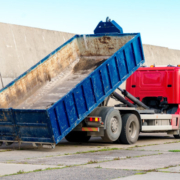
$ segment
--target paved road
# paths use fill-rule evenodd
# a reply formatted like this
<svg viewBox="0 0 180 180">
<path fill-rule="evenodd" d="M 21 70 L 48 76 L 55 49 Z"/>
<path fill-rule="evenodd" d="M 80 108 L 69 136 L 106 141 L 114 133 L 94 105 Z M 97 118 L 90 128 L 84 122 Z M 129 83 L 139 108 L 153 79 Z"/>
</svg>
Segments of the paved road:
<svg viewBox="0 0 180 180">
<path fill-rule="evenodd" d="M 179 141 L 171 136 L 164 134 L 141 134 L 138 142 L 134 145 L 110 144 L 102 142 L 100 138 L 92 138 L 90 142 L 85 144 L 69 143 L 64 140 L 57 145 L 55 149 L 48 149 L 36 148 L 29 144 L 22 144 L 20 147 L 17 143 L 10 146 L 3 145 L 0 149 L 0 171 L 1 179 L 65 179 L 69 180 L 74 179 L 124 179 L 149 179 L 153 177 L 153 179 L 180 179 L 180 152 L 173 152 L 173 150 L 180 150 L 180 141 Z M 15 173 L 17 175 L 9 175 Z"/>
</svg>

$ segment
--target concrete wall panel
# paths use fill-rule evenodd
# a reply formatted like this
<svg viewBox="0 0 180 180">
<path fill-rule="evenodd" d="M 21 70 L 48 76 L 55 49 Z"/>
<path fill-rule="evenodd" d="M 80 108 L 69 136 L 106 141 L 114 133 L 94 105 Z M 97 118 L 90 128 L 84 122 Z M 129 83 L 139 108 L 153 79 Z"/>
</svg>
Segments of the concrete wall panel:
<svg viewBox="0 0 180 180">
<path fill-rule="evenodd" d="M 148 67 L 149 66 L 153 64 L 158 65 L 169 65 L 167 64 L 175 65 L 180 64 L 180 50 L 175 50 L 164 47 L 155 46 L 149 45 L 143 45 L 144 52 L 145 58 L 145 63 Z"/>
<path fill-rule="evenodd" d="M 15 25 L 10 24 L 0 23 L 0 71 L 4 79 L 5 78 L 14 78 L 18 76 L 28 69 L 51 52 L 69 39 L 73 36 L 74 36 L 74 34 L 62 32 L 47 30 L 35 28 L 21 26 Z"/>
</svg>

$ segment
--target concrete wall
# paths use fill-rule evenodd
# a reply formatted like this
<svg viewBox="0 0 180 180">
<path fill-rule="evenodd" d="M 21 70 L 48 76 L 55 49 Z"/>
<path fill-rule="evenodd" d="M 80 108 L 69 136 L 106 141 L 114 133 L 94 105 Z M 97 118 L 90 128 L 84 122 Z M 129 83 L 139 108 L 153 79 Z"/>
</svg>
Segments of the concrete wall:
<svg viewBox="0 0 180 180">
<path fill-rule="evenodd" d="M 0 72 L 3 78 L 4 85 L 8 84 L 12 80 L 17 77 L 51 52 L 72 37 L 74 34 L 49 30 L 28 27 L 10 24 L 0 23 Z M 150 45 L 143 45 L 146 62 L 145 64 L 149 66 L 149 65 L 153 64 L 162 65 L 172 64 L 173 65 L 180 64 L 180 50 L 174 50 L 163 47 L 154 46 Z M 124 89 L 125 84 L 121 85 Z M 0 90 L 1 88 L 1 80 L 0 82 Z"/>
<path fill-rule="evenodd" d="M 74 34 L 62 32 L 34 28 L 10 24 L 0 23 L 0 72 L 3 78 L 3 81 L 5 85 L 28 69 L 47 55 L 62 44 L 72 37 Z M 0 82 L 0 89 L 1 87 L 1 80 Z"/>
<path fill-rule="evenodd" d="M 155 46 L 149 45 L 143 45 L 144 52 L 145 58 L 145 64 L 148 66 L 153 64 L 158 65 L 169 65 L 167 64 L 175 65 L 180 64 L 180 50 L 175 50 L 164 47 Z"/>
</svg>

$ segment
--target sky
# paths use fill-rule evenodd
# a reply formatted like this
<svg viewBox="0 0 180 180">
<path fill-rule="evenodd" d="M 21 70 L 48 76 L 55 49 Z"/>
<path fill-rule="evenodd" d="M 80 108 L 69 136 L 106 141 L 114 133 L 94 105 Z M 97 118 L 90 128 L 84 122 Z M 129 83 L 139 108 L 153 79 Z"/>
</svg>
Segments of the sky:
<svg viewBox="0 0 180 180">
<path fill-rule="evenodd" d="M 0 22 L 20 25 L 52 30 L 68 32 L 78 34 L 92 34 L 99 21 L 105 21 L 107 15 L 111 20 L 115 20 L 123 29 L 124 33 L 131 33 L 140 32 L 141 34 L 143 44 L 148 44 L 166 47 L 173 49 L 180 49 L 180 0 L 88 0 L 19 0 L 0 0 Z"/>
</svg>

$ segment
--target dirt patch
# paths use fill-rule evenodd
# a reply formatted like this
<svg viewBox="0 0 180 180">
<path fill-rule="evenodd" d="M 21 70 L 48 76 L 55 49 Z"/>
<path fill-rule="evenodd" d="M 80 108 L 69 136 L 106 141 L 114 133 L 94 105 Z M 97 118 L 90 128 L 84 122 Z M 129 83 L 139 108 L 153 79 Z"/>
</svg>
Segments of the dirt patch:
<svg viewBox="0 0 180 180">
<path fill-rule="evenodd" d="M 106 62 L 106 59 L 101 60 L 89 59 L 88 60 L 83 58 L 81 58 L 79 62 L 75 65 L 73 69 L 73 73 L 79 73 L 81 71 L 82 74 L 86 73 L 87 70 L 93 70 L 100 66 L 105 60 Z"/>
<path fill-rule="evenodd" d="M 104 44 L 108 44 L 111 39 L 111 37 L 106 36 L 102 36 L 104 37 L 98 38 L 99 42 Z"/>
</svg>

